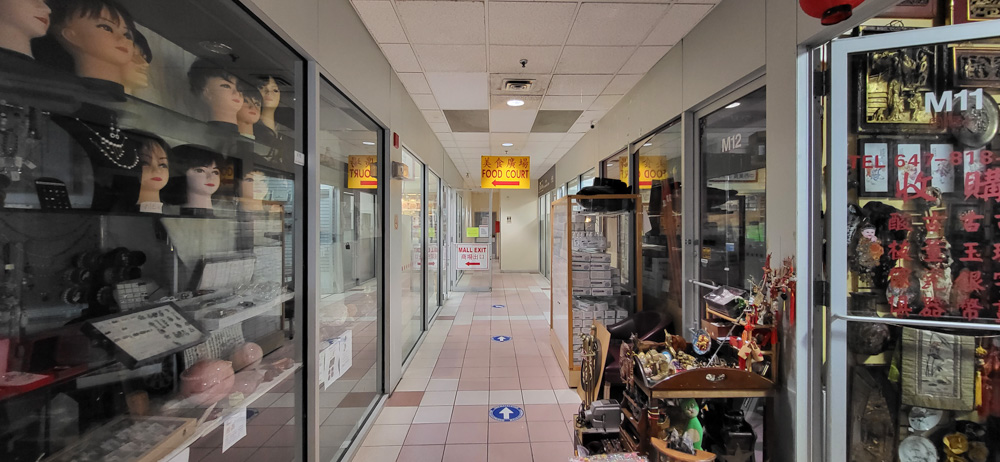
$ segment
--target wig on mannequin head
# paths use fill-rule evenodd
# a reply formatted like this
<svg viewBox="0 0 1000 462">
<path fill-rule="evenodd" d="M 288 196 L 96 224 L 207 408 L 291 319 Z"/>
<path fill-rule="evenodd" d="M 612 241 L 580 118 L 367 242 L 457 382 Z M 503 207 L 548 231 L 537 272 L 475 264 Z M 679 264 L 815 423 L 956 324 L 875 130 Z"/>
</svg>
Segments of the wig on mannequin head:
<svg viewBox="0 0 1000 462">
<path fill-rule="evenodd" d="M 116 175 L 114 182 L 114 188 L 117 198 L 114 210 L 131 211 L 135 205 L 145 202 L 162 202 L 160 192 L 168 182 L 170 174 L 169 167 L 171 155 L 171 148 L 163 139 L 152 133 L 131 129 L 128 133 L 128 145 L 138 153 L 138 164 L 132 169 L 119 171 Z"/>
<path fill-rule="evenodd" d="M 132 42 L 135 29 L 134 22 L 125 8 L 115 0 L 49 0 L 51 24 L 47 36 L 33 44 L 33 50 L 37 59 L 51 66 L 73 72 L 83 77 L 89 77 L 112 81 L 120 84 L 122 79 L 120 67 L 132 58 L 134 43 Z M 124 39 L 114 42 L 100 34 L 92 35 L 83 35 L 67 30 L 74 22 L 82 19 L 97 21 L 107 19 L 111 25 L 123 31 Z M 106 32 L 113 35 L 117 32 Z M 118 66 L 117 75 L 114 69 Z"/>
<path fill-rule="evenodd" d="M 254 136 L 253 126 L 261 119 L 262 97 L 261 92 L 255 87 L 245 84 L 241 82 L 240 86 L 241 92 L 244 97 L 244 103 L 237 115 L 237 121 L 240 133 L 251 138 Z"/>
<path fill-rule="evenodd" d="M 32 56 L 31 45 L 31 40 L 46 35 L 49 23 L 51 10 L 44 0 L 0 0 L 0 47 L 28 56 Z"/>
<path fill-rule="evenodd" d="M 170 174 L 169 182 L 160 194 L 165 203 L 184 206 L 189 203 L 189 192 L 188 171 L 197 168 L 215 168 L 220 170 L 224 168 L 225 160 L 221 154 L 206 147 L 198 145 L 188 144 L 172 148 L 169 170 Z"/>
<path fill-rule="evenodd" d="M 242 106 L 243 102 L 242 96 L 239 91 L 239 79 L 231 72 L 205 59 L 198 59 L 191 66 L 188 72 L 188 78 L 191 92 L 200 99 L 206 107 L 209 120 L 236 124 L 236 115 Z"/>
<path fill-rule="evenodd" d="M 123 84 L 127 94 L 133 94 L 135 91 L 149 87 L 149 65 L 153 58 L 152 51 L 148 42 L 144 35 L 137 30 L 133 30 L 133 39 L 135 46 L 135 50 L 132 60 L 123 66 Z"/>
</svg>

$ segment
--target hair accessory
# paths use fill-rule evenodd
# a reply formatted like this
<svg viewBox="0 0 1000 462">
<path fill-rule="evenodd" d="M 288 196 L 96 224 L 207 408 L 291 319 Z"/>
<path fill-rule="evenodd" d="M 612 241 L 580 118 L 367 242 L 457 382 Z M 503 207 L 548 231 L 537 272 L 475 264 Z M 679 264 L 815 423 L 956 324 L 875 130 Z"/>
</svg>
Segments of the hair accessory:
<svg viewBox="0 0 1000 462">
<path fill-rule="evenodd" d="M 90 138 L 91 143 L 110 161 L 119 167 L 126 169 L 131 169 L 137 166 L 140 160 L 138 152 L 133 148 L 134 161 L 128 164 L 121 161 L 126 156 L 125 144 L 127 137 L 123 135 L 114 118 L 110 121 L 108 137 L 104 136 L 89 125 L 76 118 L 77 122 L 87 128 L 97 139 Z"/>
</svg>

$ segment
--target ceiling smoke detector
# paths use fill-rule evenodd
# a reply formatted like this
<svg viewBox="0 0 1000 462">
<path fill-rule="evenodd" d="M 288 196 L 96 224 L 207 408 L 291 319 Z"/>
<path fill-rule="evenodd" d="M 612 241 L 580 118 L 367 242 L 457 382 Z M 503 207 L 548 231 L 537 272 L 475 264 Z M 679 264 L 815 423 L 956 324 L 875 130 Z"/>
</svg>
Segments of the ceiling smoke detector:
<svg viewBox="0 0 1000 462">
<path fill-rule="evenodd" d="M 503 91 L 520 92 L 528 92 L 533 86 L 536 80 L 530 79 L 505 79 L 503 82 Z"/>
</svg>

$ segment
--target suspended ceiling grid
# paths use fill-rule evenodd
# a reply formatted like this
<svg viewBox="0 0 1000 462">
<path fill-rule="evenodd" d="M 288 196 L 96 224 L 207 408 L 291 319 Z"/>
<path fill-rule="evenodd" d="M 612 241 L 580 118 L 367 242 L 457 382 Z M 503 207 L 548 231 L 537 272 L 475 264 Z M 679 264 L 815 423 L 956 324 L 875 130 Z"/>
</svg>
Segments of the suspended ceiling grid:
<svg viewBox="0 0 1000 462">
<path fill-rule="evenodd" d="M 505 154 L 531 156 L 533 178 L 537 178 L 553 165 L 641 79 L 643 75 L 694 27 L 721 0 L 691 0 L 635 2 L 351 0 L 354 7 L 459 170 L 474 179 L 479 176 L 480 156 Z M 503 91 L 504 79 L 533 79 L 535 83 L 528 92 Z M 523 107 L 507 106 L 510 99 L 523 100 Z M 524 67 L 518 61 L 528 59 Z"/>
</svg>

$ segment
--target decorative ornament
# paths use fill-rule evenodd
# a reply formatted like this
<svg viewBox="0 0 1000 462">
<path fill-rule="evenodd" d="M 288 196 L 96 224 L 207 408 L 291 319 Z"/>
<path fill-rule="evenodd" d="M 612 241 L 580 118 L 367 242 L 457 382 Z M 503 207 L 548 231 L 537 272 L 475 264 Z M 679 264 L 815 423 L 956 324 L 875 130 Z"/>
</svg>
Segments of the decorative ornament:
<svg viewBox="0 0 1000 462">
<path fill-rule="evenodd" d="M 118 167 L 128 170 L 135 168 L 140 161 L 138 152 L 134 149 L 132 151 L 134 158 L 130 164 L 122 161 L 126 154 L 125 145 L 127 138 L 122 132 L 113 118 L 110 123 L 108 136 L 106 137 L 76 117 L 76 121 L 86 128 L 96 139 L 90 138 L 91 143 L 95 146 L 102 155 Z"/>
</svg>

